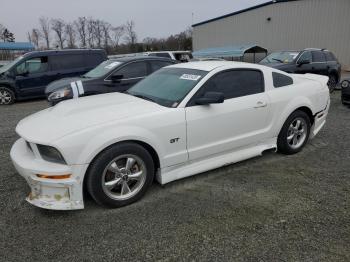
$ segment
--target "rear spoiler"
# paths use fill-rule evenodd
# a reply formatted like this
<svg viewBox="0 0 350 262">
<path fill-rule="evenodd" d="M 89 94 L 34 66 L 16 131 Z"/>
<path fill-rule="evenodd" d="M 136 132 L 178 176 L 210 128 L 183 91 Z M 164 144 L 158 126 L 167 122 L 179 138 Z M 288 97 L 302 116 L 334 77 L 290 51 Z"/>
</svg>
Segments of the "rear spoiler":
<svg viewBox="0 0 350 262">
<path fill-rule="evenodd" d="M 321 75 L 306 73 L 308 74 L 292 74 L 293 76 L 310 80 L 316 81 L 322 84 L 323 85 L 327 85 L 329 80 L 329 78 L 330 77 Z"/>
</svg>

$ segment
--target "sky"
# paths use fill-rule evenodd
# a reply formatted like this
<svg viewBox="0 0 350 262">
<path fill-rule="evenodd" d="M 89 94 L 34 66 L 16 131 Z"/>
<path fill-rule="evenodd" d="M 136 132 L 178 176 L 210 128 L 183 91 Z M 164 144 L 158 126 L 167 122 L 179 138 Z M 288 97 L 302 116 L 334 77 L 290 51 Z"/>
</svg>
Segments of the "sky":
<svg viewBox="0 0 350 262">
<path fill-rule="evenodd" d="M 22 0 L 16 1 L 0 0 L 0 23 L 7 27 L 10 31 L 14 33 L 17 41 L 27 41 L 27 32 L 34 28 L 39 27 L 38 22 L 39 17 L 44 16 L 51 18 L 61 18 L 66 21 L 72 21 L 81 16 L 92 17 L 104 20 L 115 26 L 121 25 L 128 20 L 134 20 L 138 40 L 142 40 L 146 37 L 165 37 L 183 31 L 194 23 L 200 22 L 206 20 L 265 2 L 268 0 L 178 0 L 174 1 L 160 0 L 129 0 L 125 1 L 113 0 L 61 0 L 57 1 L 51 0 Z"/>
</svg>

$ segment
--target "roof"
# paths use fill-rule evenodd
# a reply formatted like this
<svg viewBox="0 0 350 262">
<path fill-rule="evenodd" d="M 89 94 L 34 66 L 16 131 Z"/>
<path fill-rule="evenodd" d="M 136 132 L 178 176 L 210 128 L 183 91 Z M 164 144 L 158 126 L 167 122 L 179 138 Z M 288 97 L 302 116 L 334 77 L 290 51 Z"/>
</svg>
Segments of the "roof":
<svg viewBox="0 0 350 262">
<path fill-rule="evenodd" d="M 268 68 L 265 66 L 256 64 L 240 62 L 226 61 L 197 61 L 195 62 L 190 62 L 177 64 L 166 67 L 169 68 L 182 68 L 199 70 L 204 71 L 211 71 L 217 68 L 225 66 L 228 66 L 232 68 L 252 68 L 256 69 L 263 68 Z"/>
<path fill-rule="evenodd" d="M 196 51 L 192 53 L 194 57 L 240 57 L 244 56 L 245 53 L 267 53 L 266 49 L 256 45 L 250 44 L 246 44 L 248 45 L 242 45 L 230 46 L 215 48 L 209 48 Z"/>
<path fill-rule="evenodd" d="M 277 3 L 283 3 L 287 2 L 300 1 L 298 0 L 275 0 L 271 1 L 258 5 L 248 8 L 244 9 L 234 12 L 221 16 L 211 19 L 197 23 L 192 25 L 192 27 L 194 27 L 209 23 L 215 21 L 232 16 L 246 12 L 263 7 Z"/>
<path fill-rule="evenodd" d="M 0 42 L 0 50 L 33 50 L 35 49 L 32 43 L 28 42 Z"/>
<path fill-rule="evenodd" d="M 173 62 L 176 61 L 169 58 L 167 58 L 152 56 L 125 56 L 127 57 L 114 58 L 110 58 L 110 60 L 114 60 L 122 62 L 136 61 L 139 60 L 154 60 L 165 61 L 169 61 Z"/>
</svg>

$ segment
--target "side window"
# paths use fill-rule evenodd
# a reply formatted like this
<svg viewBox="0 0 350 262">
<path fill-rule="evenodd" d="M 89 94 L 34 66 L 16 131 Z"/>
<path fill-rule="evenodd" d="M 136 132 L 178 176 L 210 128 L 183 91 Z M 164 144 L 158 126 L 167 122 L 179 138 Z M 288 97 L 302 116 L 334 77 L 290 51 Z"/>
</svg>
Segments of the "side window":
<svg viewBox="0 0 350 262">
<path fill-rule="evenodd" d="M 336 61 L 336 59 L 333 53 L 327 51 L 325 52 L 324 53 L 326 57 L 326 60 L 329 61 Z"/>
<path fill-rule="evenodd" d="M 313 62 L 326 62 L 326 59 L 324 53 L 320 51 L 312 51 L 312 58 Z"/>
<path fill-rule="evenodd" d="M 122 68 L 114 73 L 112 74 L 115 75 L 123 75 L 123 79 L 137 78 L 144 77 L 147 75 L 147 64 L 144 62 L 134 62 L 132 63 L 127 65 Z"/>
<path fill-rule="evenodd" d="M 94 67 L 101 63 L 103 60 L 101 55 L 97 53 L 92 53 L 85 56 L 85 63 L 87 67 Z"/>
<path fill-rule="evenodd" d="M 279 73 L 273 72 L 272 74 L 273 80 L 273 84 L 275 88 L 277 88 L 285 86 L 292 85 L 293 83 L 293 79 L 290 77 Z"/>
<path fill-rule="evenodd" d="M 308 61 L 312 62 L 312 57 L 311 52 L 307 51 L 303 53 L 298 60 L 299 62 L 304 61 Z"/>
<path fill-rule="evenodd" d="M 167 58 L 171 58 L 172 57 L 168 54 L 170 53 L 151 53 L 150 56 L 154 56 Z"/>
<path fill-rule="evenodd" d="M 25 74 L 25 73 L 32 74 L 46 72 L 48 69 L 48 57 L 46 56 L 42 57 L 40 57 L 29 59 L 25 61 L 16 67 L 16 72 L 18 75 Z"/>
<path fill-rule="evenodd" d="M 212 77 L 200 90 L 199 97 L 203 96 L 205 92 L 220 92 L 224 94 L 225 100 L 228 99 L 250 95 L 264 92 L 264 81 L 262 72 L 255 70 L 233 70 L 220 73 Z"/>
<path fill-rule="evenodd" d="M 85 67 L 84 55 L 82 54 L 74 54 L 70 55 L 59 55 L 51 56 L 50 58 L 50 62 L 52 70 L 59 70 L 70 69 L 81 68 Z"/>
<path fill-rule="evenodd" d="M 172 63 L 163 61 L 150 61 L 151 67 L 151 72 L 154 72 L 166 66 L 172 65 Z"/>
</svg>

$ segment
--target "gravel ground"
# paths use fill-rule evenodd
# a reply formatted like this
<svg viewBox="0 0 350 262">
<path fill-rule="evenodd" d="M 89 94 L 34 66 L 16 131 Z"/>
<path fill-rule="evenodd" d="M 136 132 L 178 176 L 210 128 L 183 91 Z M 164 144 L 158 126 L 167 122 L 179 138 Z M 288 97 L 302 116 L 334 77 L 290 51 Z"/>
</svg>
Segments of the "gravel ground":
<svg viewBox="0 0 350 262">
<path fill-rule="evenodd" d="M 32 206 L 23 200 L 30 190 L 25 181 L 17 174 L 10 161 L 9 155 L 10 147 L 17 138 L 14 129 L 17 122 L 24 117 L 48 106 L 44 101 L 25 102 L 0 108 L 0 165 L 1 169 L 0 196 L 0 261 L 7 261 L 162 261 L 350 261 L 350 132 L 350 109 L 341 105 L 338 91 L 332 97 L 332 106 L 326 126 L 316 138 L 310 142 L 301 153 L 291 156 L 270 153 L 264 156 L 222 168 L 163 186 L 155 184 L 141 201 L 121 209 L 104 209 L 94 203 L 91 199 L 86 199 L 86 210 L 63 212 L 43 210 Z"/>
</svg>

